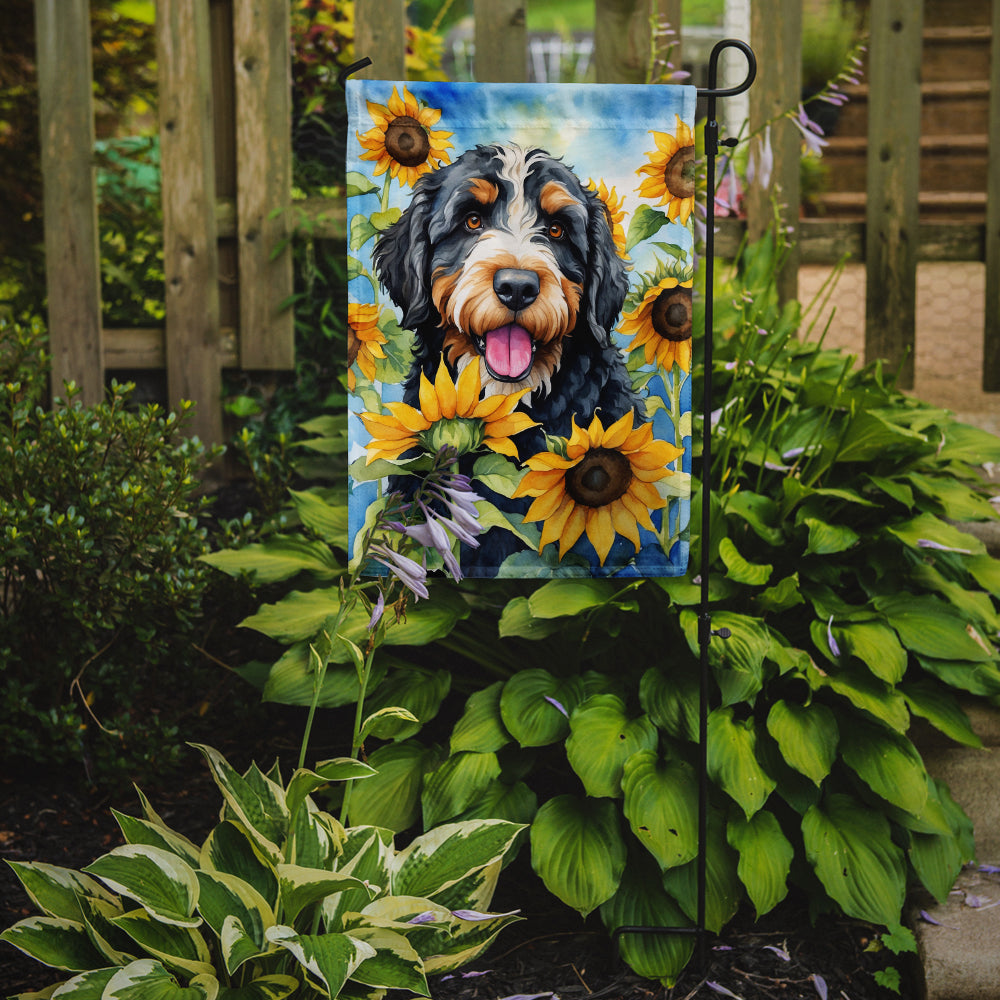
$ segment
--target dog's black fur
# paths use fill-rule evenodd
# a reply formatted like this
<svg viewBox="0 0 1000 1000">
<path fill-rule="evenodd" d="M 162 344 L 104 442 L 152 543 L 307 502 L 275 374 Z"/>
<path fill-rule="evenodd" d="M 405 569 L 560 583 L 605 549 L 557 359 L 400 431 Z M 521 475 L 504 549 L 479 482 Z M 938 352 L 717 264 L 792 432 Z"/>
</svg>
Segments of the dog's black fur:
<svg viewBox="0 0 1000 1000">
<path fill-rule="evenodd" d="M 597 411 L 605 427 L 633 409 L 638 424 L 644 412 L 611 334 L 628 290 L 627 264 L 616 251 L 608 211 L 596 193 L 584 187 L 569 167 L 538 148 L 526 151 L 498 144 L 469 149 L 451 164 L 420 177 L 404 215 L 382 235 L 373 252 L 378 279 L 402 313 L 402 326 L 415 332 L 414 359 L 404 385 L 404 400 L 417 407 L 420 372 L 432 381 L 443 355 L 454 377 L 462 364 L 477 363 L 485 373 L 484 346 L 489 331 L 504 324 L 519 324 L 532 338 L 532 365 L 523 381 L 502 377 L 485 391 L 510 391 L 532 383 L 532 392 L 518 405 L 541 425 L 514 438 L 521 461 L 545 449 L 544 433 L 570 437 L 574 414 L 578 426 L 586 426 Z M 477 553 L 463 552 L 463 562 L 495 567 L 519 542 L 508 532 L 491 531 Z M 528 502 L 492 496 L 497 505 L 524 514 Z M 525 294 L 501 286 L 497 275 L 531 285 Z"/>
</svg>

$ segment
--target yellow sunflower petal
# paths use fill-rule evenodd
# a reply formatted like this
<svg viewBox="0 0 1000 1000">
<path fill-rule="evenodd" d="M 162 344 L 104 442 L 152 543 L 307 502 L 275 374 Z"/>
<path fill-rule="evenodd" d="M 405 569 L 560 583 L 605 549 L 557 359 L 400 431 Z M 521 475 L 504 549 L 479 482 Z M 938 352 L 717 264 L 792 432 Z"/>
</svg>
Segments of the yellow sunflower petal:
<svg viewBox="0 0 1000 1000">
<path fill-rule="evenodd" d="M 618 449 L 624 444 L 633 428 L 634 411 L 630 410 L 604 431 L 602 446 L 609 449 Z"/>
<path fill-rule="evenodd" d="M 493 451 L 515 459 L 518 457 L 518 453 L 517 448 L 509 438 L 505 437 L 494 439 L 488 437 L 482 442 L 485 446 Z"/>
<path fill-rule="evenodd" d="M 577 508 L 575 502 L 569 496 L 564 496 L 563 501 L 555 513 L 544 522 L 539 547 L 540 552 L 546 545 L 561 539 L 565 524 Z M 560 548 L 560 559 L 562 553 Z"/>
<path fill-rule="evenodd" d="M 453 419 L 456 415 L 457 397 L 455 385 L 443 360 L 439 365 L 435 378 L 434 387 L 440 407 L 441 414 L 446 419 Z"/>
<path fill-rule="evenodd" d="M 643 527 L 651 531 L 656 531 L 649 516 L 649 508 L 639 499 L 626 492 L 619 501 L 631 515 L 634 520 Z"/>
<path fill-rule="evenodd" d="M 560 545 L 559 552 L 560 558 L 575 545 L 582 534 L 586 526 L 588 508 L 573 503 L 573 507 L 568 516 L 559 536 Z"/>
<path fill-rule="evenodd" d="M 399 424 L 413 432 L 418 432 L 428 429 L 431 422 L 418 410 L 408 404 L 398 401 L 383 403 Z"/>
<path fill-rule="evenodd" d="M 588 513 L 585 526 L 587 535 L 598 554 L 600 563 L 602 567 L 614 541 L 615 533 L 613 520 L 608 506 L 596 508 L 592 508 Z"/>
<path fill-rule="evenodd" d="M 439 401 L 434 386 L 421 370 L 419 381 L 418 394 L 420 409 L 425 418 L 432 423 L 440 420 L 442 415 Z"/>
<path fill-rule="evenodd" d="M 640 546 L 640 540 L 636 519 L 620 499 L 612 504 L 610 511 L 615 532 L 632 542 L 637 552 Z"/>
<path fill-rule="evenodd" d="M 471 363 L 467 365 L 458 378 L 456 383 L 457 409 L 457 414 L 462 417 L 472 416 L 478 402 L 481 389 L 481 382 L 478 364 Z"/>
<path fill-rule="evenodd" d="M 661 497 L 654 486 L 637 478 L 633 477 L 628 489 L 627 493 L 637 500 L 649 510 L 656 510 L 661 509 L 666 505 L 666 501 Z"/>
</svg>

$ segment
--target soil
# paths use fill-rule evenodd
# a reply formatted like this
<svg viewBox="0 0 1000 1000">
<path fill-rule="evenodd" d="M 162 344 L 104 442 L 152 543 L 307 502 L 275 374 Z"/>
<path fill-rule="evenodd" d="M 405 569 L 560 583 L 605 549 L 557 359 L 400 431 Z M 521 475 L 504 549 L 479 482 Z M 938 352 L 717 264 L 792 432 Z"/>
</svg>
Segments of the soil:
<svg viewBox="0 0 1000 1000">
<path fill-rule="evenodd" d="M 430 983 L 434 1000 L 498 1000 L 502 998 L 646 1000 L 686 1000 L 734 996 L 747 1000 L 767 1000 L 827 997 L 837 1000 L 887 1000 L 894 995 L 875 984 L 874 974 L 890 965 L 902 972 L 901 996 L 918 996 L 912 969 L 884 951 L 867 950 L 875 940 L 873 928 L 855 921 L 825 917 L 812 926 L 802 899 L 788 900 L 760 922 L 741 912 L 720 937 L 705 936 L 703 969 L 695 958 L 673 989 L 636 976 L 620 961 L 595 915 L 584 922 L 547 893 L 522 855 L 502 876 L 493 908 L 502 911 L 519 908 L 526 919 L 504 930 L 492 947 L 469 968 L 448 977 L 432 977 Z M 111 807 L 138 816 L 139 806 L 133 791 L 106 795 L 59 775 L 9 776 L 0 779 L 0 859 L 35 860 L 78 869 L 122 842 Z M 204 766 L 192 750 L 192 765 L 147 794 L 165 822 L 196 840 L 205 836 L 217 817 L 220 797 Z M 63 978 L 6 944 L 0 944 L 0 995 L 40 989 Z M 7 865 L 0 866 L 0 927 L 5 927 L 35 912 Z M 219 739 L 217 745 L 236 765 L 249 761 L 248 733 L 237 739 Z M 288 718 L 271 719 L 274 742 L 292 748 L 292 732 Z"/>
</svg>

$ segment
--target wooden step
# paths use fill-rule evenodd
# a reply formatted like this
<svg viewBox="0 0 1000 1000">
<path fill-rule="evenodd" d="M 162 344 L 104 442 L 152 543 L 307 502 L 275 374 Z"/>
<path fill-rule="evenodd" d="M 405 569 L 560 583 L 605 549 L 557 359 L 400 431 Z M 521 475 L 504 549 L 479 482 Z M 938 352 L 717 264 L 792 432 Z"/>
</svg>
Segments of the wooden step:
<svg viewBox="0 0 1000 1000">
<path fill-rule="evenodd" d="M 921 64 L 921 78 L 926 83 L 962 80 L 988 80 L 990 75 L 990 52 L 992 31 L 989 25 L 968 26 L 942 26 L 926 28 L 923 33 L 923 52 Z"/>
<path fill-rule="evenodd" d="M 986 192 L 945 192 L 923 191 L 919 193 L 919 213 L 922 220 L 942 220 L 972 222 L 982 222 L 985 216 L 986 202 Z M 817 196 L 815 200 L 826 217 L 862 220 L 866 217 L 867 196 L 864 191 L 849 192 L 830 192 Z"/>
<path fill-rule="evenodd" d="M 921 135 L 945 135 L 954 133 L 957 126 L 964 134 L 988 132 L 989 99 L 990 91 L 989 79 L 968 81 L 936 81 L 921 84 L 922 103 L 921 114 Z M 837 136 L 867 135 L 869 85 L 864 83 L 846 89 L 850 101 L 842 108 L 836 131 Z"/>
<path fill-rule="evenodd" d="M 988 175 L 988 144 L 986 135 L 971 135 L 925 136 L 920 137 L 920 189 L 930 191 L 986 191 Z M 859 191 L 866 187 L 868 147 L 867 136 L 838 136 L 830 137 L 823 158 L 828 163 L 830 184 L 833 191 Z"/>
<path fill-rule="evenodd" d="M 991 0 L 924 0 L 924 27 L 948 26 L 959 22 L 965 25 L 987 25 L 991 23 Z"/>
</svg>

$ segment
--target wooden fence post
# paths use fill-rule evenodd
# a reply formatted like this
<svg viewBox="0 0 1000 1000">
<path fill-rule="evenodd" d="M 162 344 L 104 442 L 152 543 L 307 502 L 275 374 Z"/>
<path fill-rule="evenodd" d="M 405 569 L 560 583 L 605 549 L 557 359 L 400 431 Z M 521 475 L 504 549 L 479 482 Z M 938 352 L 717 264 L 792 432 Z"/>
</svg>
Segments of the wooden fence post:
<svg viewBox="0 0 1000 1000">
<path fill-rule="evenodd" d="M 290 7 L 287 0 L 238 0 L 233 9 L 234 63 L 236 92 L 237 229 L 239 256 L 239 355 L 242 369 L 294 369 L 294 313 L 285 303 L 293 292 L 290 209 L 292 164 L 291 137 Z"/>
<path fill-rule="evenodd" d="M 760 72 L 749 92 L 750 128 L 751 134 L 768 121 L 797 106 L 801 98 L 801 64 L 802 6 L 799 0 L 770 0 L 751 5 L 751 40 Z M 747 198 L 748 233 L 751 240 L 760 239 L 774 219 L 773 201 L 779 204 L 779 226 L 794 230 L 790 235 L 792 243 L 776 281 L 781 302 L 795 299 L 798 293 L 799 245 L 800 165 L 802 137 L 795 125 L 786 118 L 780 118 L 770 126 L 774 165 L 767 189 L 761 186 L 758 178 L 750 188 Z"/>
<path fill-rule="evenodd" d="M 881 358 L 900 370 L 900 388 L 913 387 L 916 308 L 916 269 L 918 248 L 922 30 L 923 26 L 923 0 L 871 0 L 870 19 L 868 152 L 867 156 L 866 305 L 865 359 L 869 361 Z"/>
<path fill-rule="evenodd" d="M 655 47 L 657 55 L 662 55 L 667 47 L 668 38 L 653 38 L 651 23 L 668 20 L 680 39 L 680 3 L 676 0 L 595 0 L 594 58 L 597 83 L 628 83 L 639 84 L 647 82 L 650 70 L 651 54 Z M 674 54 L 674 67 L 679 69 L 678 48 Z"/>
<path fill-rule="evenodd" d="M 357 77 L 375 79 L 398 80 L 406 79 L 405 58 L 405 29 L 406 23 L 405 0 L 355 0 L 355 58 L 360 59 L 366 56 L 372 59 L 372 65 L 356 73 Z"/>
<path fill-rule="evenodd" d="M 986 284 L 983 365 L 983 390 L 990 392 L 1000 391 L 1000 0 L 993 0 L 992 8 L 991 75 L 990 88 L 986 225 L 985 234 Z"/>
<path fill-rule="evenodd" d="M 524 82 L 527 78 L 527 38 L 524 0 L 474 0 L 474 26 L 475 54 L 473 67 L 476 80 L 480 82 Z"/>
<path fill-rule="evenodd" d="M 52 358 L 51 385 L 53 395 L 63 395 L 63 381 L 75 381 L 80 388 L 80 400 L 88 406 L 102 401 L 104 390 L 97 199 L 94 160 L 93 86 L 89 0 L 35 0 L 42 167 L 44 184 L 44 221 L 48 308 L 49 345 Z"/>
<path fill-rule="evenodd" d="M 159 85 L 162 192 L 164 224 L 164 264 L 166 283 L 166 348 L 168 399 L 172 405 L 185 398 L 198 403 L 190 430 L 204 441 L 218 444 L 223 438 L 220 382 L 218 265 L 209 16 L 207 0 L 158 0 L 156 26 Z"/>
</svg>

